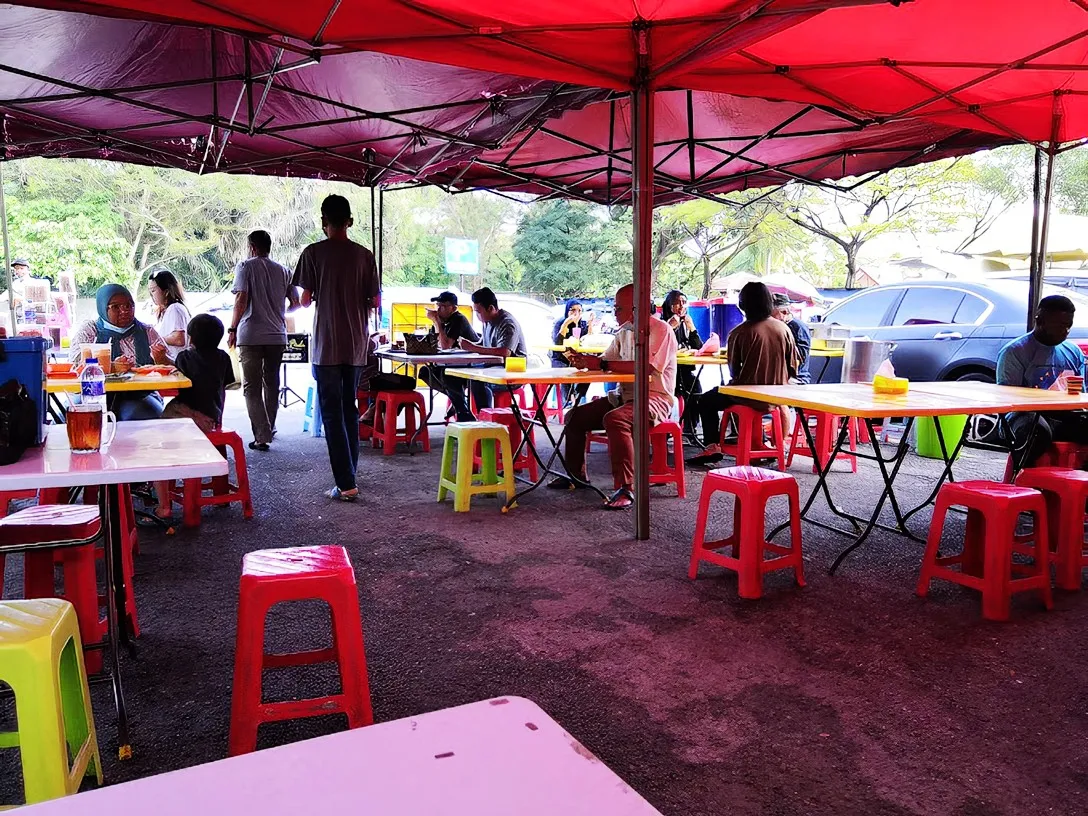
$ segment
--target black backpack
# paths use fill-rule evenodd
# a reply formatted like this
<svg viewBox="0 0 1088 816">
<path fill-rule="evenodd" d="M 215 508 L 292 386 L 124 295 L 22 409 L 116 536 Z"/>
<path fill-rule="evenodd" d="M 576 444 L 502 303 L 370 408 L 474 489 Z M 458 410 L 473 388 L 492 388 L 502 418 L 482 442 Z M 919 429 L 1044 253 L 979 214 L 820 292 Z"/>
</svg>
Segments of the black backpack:
<svg viewBox="0 0 1088 816">
<path fill-rule="evenodd" d="M 14 379 L 10 379 L 0 387 L 0 465 L 8 465 L 18 461 L 26 449 L 37 444 L 39 425 L 39 419 L 37 407 L 24 385 Z"/>
</svg>

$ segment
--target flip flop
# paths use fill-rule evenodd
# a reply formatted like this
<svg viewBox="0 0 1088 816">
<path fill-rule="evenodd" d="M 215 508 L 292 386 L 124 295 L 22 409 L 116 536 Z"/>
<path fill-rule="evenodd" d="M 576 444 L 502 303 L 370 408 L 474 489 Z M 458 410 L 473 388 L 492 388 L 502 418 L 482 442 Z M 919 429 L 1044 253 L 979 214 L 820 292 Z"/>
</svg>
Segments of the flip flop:
<svg viewBox="0 0 1088 816">
<path fill-rule="evenodd" d="M 352 492 L 341 491 L 339 487 L 334 487 L 324 493 L 327 498 L 343 502 L 355 502 L 359 496 L 359 492 L 357 488 Z"/>
<path fill-rule="evenodd" d="M 615 491 L 603 504 L 601 508 L 612 511 L 621 510 L 630 508 L 634 502 L 634 496 L 628 488 L 624 487 Z M 625 504 L 622 500 L 626 500 Z"/>
</svg>

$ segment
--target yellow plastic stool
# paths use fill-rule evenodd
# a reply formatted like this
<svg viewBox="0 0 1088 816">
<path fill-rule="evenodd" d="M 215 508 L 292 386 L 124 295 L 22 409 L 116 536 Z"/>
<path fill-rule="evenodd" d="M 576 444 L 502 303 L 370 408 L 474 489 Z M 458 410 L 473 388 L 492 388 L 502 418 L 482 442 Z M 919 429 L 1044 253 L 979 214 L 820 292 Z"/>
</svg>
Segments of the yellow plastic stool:
<svg viewBox="0 0 1088 816">
<path fill-rule="evenodd" d="M 449 492 L 453 491 L 455 512 L 469 512 L 472 496 L 481 494 L 504 493 L 508 502 L 514 495 L 514 478 L 513 455 L 508 431 L 504 425 L 491 422 L 453 422 L 446 426 L 437 502 L 443 502 Z M 474 472 L 474 452 L 477 443 L 481 443 L 481 471 Z M 496 441 L 501 451 L 503 476 L 497 475 L 496 446 L 485 442 Z M 456 470 L 454 464 L 455 453 L 457 457 Z"/>
<path fill-rule="evenodd" d="M 30 804 L 77 793 L 85 776 L 93 773 L 101 786 L 103 779 L 76 613 L 70 602 L 58 599 L 0 601 L 0 682 L 6 683 L 14 691 L 18 732 L 0 732 L 0 748 L 20 748 L 25 802 Z M 69 750 L 73 761 L 69 767 Z"/>
</svg>

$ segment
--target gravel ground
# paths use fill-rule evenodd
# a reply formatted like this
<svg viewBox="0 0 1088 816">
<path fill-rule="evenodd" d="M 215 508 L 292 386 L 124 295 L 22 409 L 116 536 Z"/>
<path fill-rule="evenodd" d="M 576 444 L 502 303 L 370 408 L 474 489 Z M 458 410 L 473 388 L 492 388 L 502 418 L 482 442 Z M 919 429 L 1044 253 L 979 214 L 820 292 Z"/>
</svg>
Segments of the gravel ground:
<svg viewBox="0 0 1088 816">
<path fill-rule="evenodd" d="M 247 550 L 303 544 L 346 545 L 357 572 L 375 716 L 384 721 L 505 694 L 530 697 L 665 814 L 958 814 L 1083 813 L 1088 776 L 1088 696 L 1086 689 L 1088 602 L 1083 594 L 1057 592 L 1050 614 L 1031 596 L 1014 598 L 1012 623 L 982 622 L 976 594 L 938 583 L 926 601 L 912 594 L 923 547 L 905 538 L 879 532 L 832 577 L 826 572 L 845 539 L 808 524 L 803 528 L 807 589 L 796 588 L 788 571 L 768 575 L 762 601 L 739 600 L 734 576 L 705 565 L 694 583 L 686 575 L 702 472 L 688 469 L 688 499 L 678 500 L 672 487 L 655 488 L 650 541 L 633 541 L 629 513 L 602 513 L 589 493 L 535 492 L 504 516 L 494 500 L 478 499 L 468 515 L 435 503 L 441 429 L 428 455 L 384 457 L 366 448 L 359 467 L 364 499 L 355 505 L 331 504 L 320 496 L 330 481 L 323 440 L 301 435 L 301 406 L 283 412 L 280 436 L 271 453 L 251 453 L 249 468 L 257 517 L 244 523 L 237 508 L 207 511 L 200 531 L 171 537 L 143 530 L 135 584 L 142 633 L 138 658 L 123 661 L 136 756 L 126 764 L 116 761 L 108 686 L 92 691 L 108 783 L 113 783 L 222 758 L 226 750 L 240 558 Z M 268 634 L 272 648 L 297 648 L 328 642 L 327 613 L 316 603 L 274 609 Z M 266 672 L 266 697 L 311 696 L 335 687 L 335 675 L 321 667 Z M 831 485 L 844 506 L 866 512 L 880 492 L 876 467 L 862 463 L 858 474 L 834 474 Z M 334 717 L 262 727 L 261 747 L 336 731 L 344 723 Z M 931 490 L 940 468 L 913 456 L 901 472 L 898 495 L 910 506 Z M 958 477 L 1000 478 L 1003 459 L 968 450 L 957 469 Z M 0 802 L 19 801 L 19 774 L 15 751 L 0 751 Z M 7 596 L 21 588 L 21 559 L 8 558 Z M 247 429 L 240 395 L 232 393 L 228 421 Z M 607 457 L 595 452 L 589 464 L 599 483 L 607 481 Z M 806 494 L 813 480 L 803 459 L 791 468 Z M 732 516 L 724 499 L 712 511 L 719 525 Z M 930 514 L 923 510 L 912 524 L 924 535 Z M 11 724 L 11 704 L 0 703 L 0 722 Z M 963 533 L 957 518 L 946 534 L 950 543 Z"/>
</svg>

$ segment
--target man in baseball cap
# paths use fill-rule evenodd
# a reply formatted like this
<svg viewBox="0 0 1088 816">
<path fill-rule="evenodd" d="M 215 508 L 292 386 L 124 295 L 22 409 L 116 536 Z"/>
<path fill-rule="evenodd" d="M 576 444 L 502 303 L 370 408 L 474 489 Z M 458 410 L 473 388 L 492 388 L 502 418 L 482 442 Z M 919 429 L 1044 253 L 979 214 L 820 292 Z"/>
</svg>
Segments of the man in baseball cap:
<svg viewBox="0 0 1088 816">
<path fill-rule="evenodd" d="M 812 381 L 809 366 L 809 358 L 811 350 L 811 335 L 806 326 L 796 319 L 793 313 L 789 296 L 783 293 L 775 293 L 773 297 L 774 317 L 781 321 L 786 323 L 794 337 L 798 355 L 797 381 L 801 384 L 808 384 Z"/>
<path fill-rule="evenodd" d="M 472 326 L 469 320 L 458 308 L 458 296 L 449 290 L 429 299 L 436 304 L 435 309 L 427 309 L 427 315 L 433 324 L 432 332 L 436 332 L 438 347 L 444 350 L 456 347 L 462 339 L 472 342 L 479 342 L 479 336 Z M 444 394 L 448 393 L 444 377 L 444 367 L 427 365 L 419 369 L 418 376 L 434 390 Z"/>
</svg>

